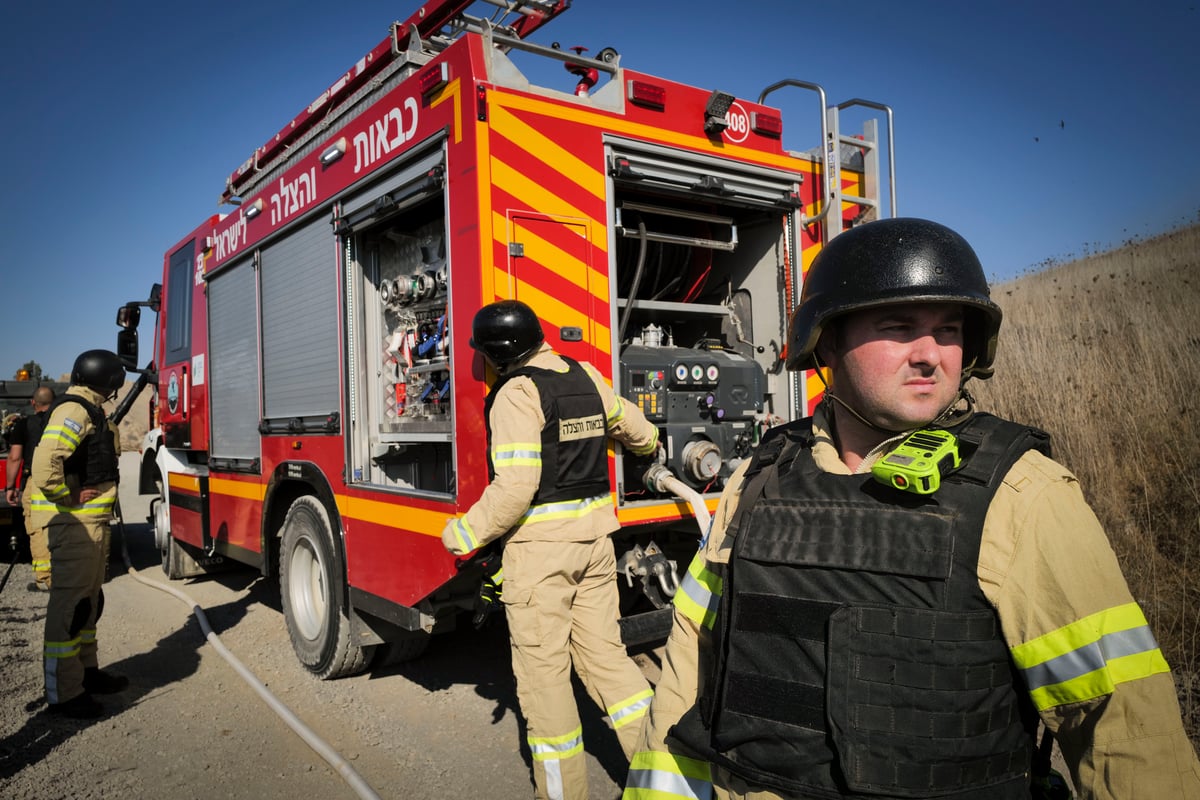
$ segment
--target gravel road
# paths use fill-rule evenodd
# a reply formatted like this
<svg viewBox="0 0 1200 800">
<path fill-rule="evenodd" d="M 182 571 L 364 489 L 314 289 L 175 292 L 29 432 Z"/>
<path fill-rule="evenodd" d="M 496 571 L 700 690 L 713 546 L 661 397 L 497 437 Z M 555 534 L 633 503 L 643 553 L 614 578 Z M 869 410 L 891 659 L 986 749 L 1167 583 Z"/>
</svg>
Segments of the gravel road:
<svg viewBox="0 0 1200 800">
<path fill-rule="evenodd" d="M 287 637 L 276 582 L 249 571 L 169 584 L 194 598 L 222 643 L 362 778 L 357 790 L 282 721 L 204 637 L 190 605 L 133 577 L 166 583 L 146 520 L 149 498 L 122 493 L 125 525 L 114 529 L 114 556 L 103 617 L 98 626 L 101 667 L 130 677 L 131 685 L 122 693 L 103 698 L 108 713 L 97 721 L 76 722 L 47 717 L 42 699 L 40 654 L 46 595 L 26 591 L 31 575 L 28 563 L 17 564 L 0 598 L 0 798 L 245 798 L 255 800 L 294 800 L 299 797 L 354 798 L 372 790 L 383 798 L 482 798 L 499 800 L 533 797 L 529 755 L 517 706 L 505 631 L 501 623 L 479 634 L 470 628 L 438 637 L 420 660 L 337 681 L 316 681 L 295 660 Z M 579 688 L 593 798 L 618 798 L 626 768 L 614 734 Z M 634 655 L 650 681 L 658 680 L 658 650 Z M 136 453 L 122 457 L 125 490 L 135 487 Z M 119 560 L 123 537 L 132 570 Z"/>
</svg>

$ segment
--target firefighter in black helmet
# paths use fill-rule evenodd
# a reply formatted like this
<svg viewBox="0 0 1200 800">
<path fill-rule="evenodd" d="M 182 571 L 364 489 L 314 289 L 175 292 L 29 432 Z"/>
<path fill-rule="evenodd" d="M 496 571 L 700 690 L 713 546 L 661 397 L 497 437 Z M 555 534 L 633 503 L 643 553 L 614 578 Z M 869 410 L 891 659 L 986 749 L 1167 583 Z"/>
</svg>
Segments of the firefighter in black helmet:
<svg viewBox="0 0 1200 800">
<path fill-rule="evenodd" d="M 773 428 L 727 485 L 707 540 L 675 600 L 675 622 L 641 745 L 631 765 L 625 798 L 774 797 L 1030 798 L 1034 731 L 1040 721 L 1058 737 L 1076 786 L 1086 798 L 1200 797 L 1200 768 L 1185 733 L 1171 675 L 1142 612 L 1130 593 L 1103 531 L 1069 471 L 1050 459 L 1046 434 L 975 410 L 964 383 L 991 375 L 1001 319 L 975 253 L 961 236 L 938 224 L 914 218 L 870 222 L 835 237 L 813 261 L 790 327 L 787 362 L 790 369 L 823 368 L 829 388 L 814 417 Z"/>
<path fill-rule="evenodd" d="M 92 695 L 121 691 L 129 679 L 98 669 L 96 625 L 103 608 L 103 584 L 108 551 L 109 527 L 117 497 L 118 448 L 116 436 L 101 407 L 125 382 L 125 367 L 115 354 L 106 350 L 88 350 L 76 359 L 71 374 L 71 387 L 53 404 L 33 459 L 31 513 L 34 523 L 47 526 L 53 579 L 48 603 L 44 641 L 45 694 L 51 713 L 73 718 L 94 718 L 103 714 L 103 707 Z"/>
<path fill-rule="evenodd" d="M 474 317 L 471 343 L 499 374 L 485 402 L 490 485 L 464 515 L 448 520 L 441 539 L 448 550 L 458 556 L 502 540 L 503 600 L 511 639 L 513 668 L 532 755 L 537 798 L 582 798 L 587 796 L 587 762 L 583 752 L 582 729 L 570 678 L 573 666 L 592 698 L 603 708 L 627 757 L 632 755 L 652 692 L 637 666 L 628 657 L 619 634 L 615 559 L 610 534 L 618 529 L 610 487 L 606 441 L 611 436 L 636 455 L 654 455 L 659 434 L 635 406 L 618 397 L 592 366 L 561 356 L 545 343 L 540 320 L 527 304 L 507 299 L 484 306 Z"/>
</svg>

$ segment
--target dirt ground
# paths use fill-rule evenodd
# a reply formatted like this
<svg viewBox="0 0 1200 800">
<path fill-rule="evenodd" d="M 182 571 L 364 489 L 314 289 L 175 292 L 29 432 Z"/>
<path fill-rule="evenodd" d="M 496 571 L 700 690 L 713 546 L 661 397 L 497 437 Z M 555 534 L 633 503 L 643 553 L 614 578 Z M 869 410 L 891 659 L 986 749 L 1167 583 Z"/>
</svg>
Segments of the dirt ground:
<svg viewBox="0 0 1200 800">
<path fill-rule="evenodd" d="M 125 526 L 117 528 L 104 614 L 98 625 L 101 667 L 130 677 L 131 685 L 122 693 L 104 697 L 107 715 L 90 723 L 59 720 L 43 713 L 40 654 L 46 595 L 28 591 L 30 565 L 17 563 L 0 595 L 0 794 L 7 800 L 57 798 L 241 798 L 267 800 L 369 796 L 413 800 L 476 797 L 498 800 L 533 797 L 529 756 L 517 707 L 505 629 L 499 624 L 479 634 L 469 627 L 436 638 L 422 659 L 338 681 L 316 681 L 297 663 L 288 641 L 275 582 L 249 571 L 169 584 L 192 597 L 223 644 L 362 778 L 348 781 L 287 726 L 206 640 L 189 604 L 136 580 L 119 560 L 122 533 L 134 572 L 148 580 L 166 583 L 146 520 L 149 498 L 122 493 Z M 592 798 L 618 798 L 626 770 L 623 756 L 600 711 L 580 695 Z M 657 652 L 634 654 L 649 679 L 657 681 Z M 133 488 L 136 453 L 123 456 L 124 488 Z"/>
</svg>

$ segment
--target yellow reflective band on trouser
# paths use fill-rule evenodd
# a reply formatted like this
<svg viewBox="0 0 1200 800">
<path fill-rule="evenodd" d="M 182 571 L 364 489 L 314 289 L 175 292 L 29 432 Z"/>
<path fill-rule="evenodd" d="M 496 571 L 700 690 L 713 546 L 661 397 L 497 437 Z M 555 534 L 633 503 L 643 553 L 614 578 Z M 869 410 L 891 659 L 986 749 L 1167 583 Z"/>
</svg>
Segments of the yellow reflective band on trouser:
<svg viewBox="0 0 1200 800">
<path fill-rule="evenodd" d="M 644 717 L 650 704 L 653 693 L 653 689 L 647 689 L 606 709 L 609 718 L 615 728 L 620 728 L 629 723 Z"/>
<path fill-rule="evenodd" d="M 723 579 L 715 573 L 707 569 L 707 563 L 702 551 L 694 557 L 672 603 L 683 615 L 697 624 L 711 630 L 715 621 L 717 610 L 723 591 Z"/>
<path fill-rule="evenodd" d="M 515 466 L 535 466 L 540 468 L 542 463 L 540 443 L 516 443 L 499 446 L 494 449 L 492 455 L 493 467 L 498 470 L 504 467 Z"/>
<path fill-rule="evenodd" d="M 81 645 L 96 644 L 96 629 L 84 629 L 80 631 L 79 641 Z"/>
<path fill-rule="evenodd" d="M 556 737 L 527 737 L 533 759 L 538 761 L 557 760 L 565 759 L 578 754 L 583 751 L 582 726 L 567 734 Z"/>
<path fill-rule="evenodd" d="M 80 641 L 77 637 L 71 640 L 63 642 L 57 642 L 45 641 L 43 650 L 44 660 L 44 681 L 47 703 L 60 703 L 58 676 L 59 672 L 59 664 L 65 659 L 71 659 L 80 657 Z"/>
<path fill-rule="evenodd" d="M 478 541 L 470 525 L 466 521 L 465 517 L 461 517 L 454 520 L 452 524 L 452 529 L 463 550 L 468 552 L 478 548 Z"/>
<path fill-rule="evenodd" d="M 33 559 L 31 562 L 32 570 L 35 572 L 50 572 L 51 567 L 51 563 L 49 559 Z"/>
<path fill-rule="evenodd" d="M 712 800 L 711 766 L 706 762 L 662 752 L 643 751 L 635 754 L 631 762 L 622 800 Z"/>
<path fill-rule="evenodd" d="M 1099 612 L 1011 649 L 1014 662 L 1022 672 L 1031 697 L 1040 711 L 1064 704 L 1085 701 L 1110 694 L 1116 685 L 1167 672 L 1169 668 L 1139 606 L 1134 602 Z"/>
<path fill-rule="evenodd" d="M 582 518 L 596 510 L 612 506 L 612 498 L 610 494 L 605 494 L 580 500 L 549 503 L 533 506 L 518 520 L 518 525 L 555 520 Z"/>
<path fill-rule="evenodd" d="M 51 660 L 76 657 L 80 652 L 80 637 L 75 638 L 64 642 L 59 642 L 45 641 L 43 653 L 46 659 Z"/>
<path fill-rule="evenodd" d="M 534 761 L 539 762 L 544 773 L 544 787 L 549 800 L 562 800 L 565 796 L 561 762 L 583 753 L 582 727 L 580 726 L 570 733 L 559 737 L 528 737 L 528 741 Z"/>
</svg>

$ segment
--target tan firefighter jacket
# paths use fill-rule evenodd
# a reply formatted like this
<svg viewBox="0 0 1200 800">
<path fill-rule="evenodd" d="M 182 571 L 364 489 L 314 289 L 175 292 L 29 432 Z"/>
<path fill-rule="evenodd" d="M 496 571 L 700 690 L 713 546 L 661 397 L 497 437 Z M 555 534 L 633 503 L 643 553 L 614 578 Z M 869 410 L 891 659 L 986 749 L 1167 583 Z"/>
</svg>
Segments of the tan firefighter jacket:
<svg viewBox="0 0 1200 800">
<path fill-rule="evenodd" d="M 1108 800 L 1160 797 L 1200 799 L 1200 764 L 1185 732 L 1171 674 L 1126 583 L 1104 532 L 1070 471 L 1035 451 L 1029 451 L 1012 467 L 993 500 L 985 519 L 977 572 L 981 589 L 998 613 L 1013 660 L 1031 688 L 1030 696 L 1044 723 L 1054 731 L 1081 797 Z M 665 654 L 662 675 L 624 793 L 625 800 L 718 797 L 775 798 L 706 763 L 672 753 L 663 740 L 671 726 L 695 704 L 702 675 L 697 674 L 701 625 L 711 630 L 722 593 L 721 578 L 708 567 L 726 562 L 729 551 L 721 546 L 738 501 L 748 461 L 731 477 L 713 519 L 712 529 L 675 598 L 674 623 Z M 829 434 L 828 419 L 822 407 L 814 418 L 814 459 L 822 471 L 849 475 Z M 898 443 L 901 436 L 879 445 L 857 470 L 863 472 Z M 1115 645 L 1131 638 L 1149 642 L 1136 653 Z"/>
<path fill-rule="evenodd" d="M 64 464 L 82 442 L 94 432 L 94 425 L 85 408 L 76 402 L 57 405 L 47 418 L 43 434 L 34 453 L 30 482 L 33 493 L 31 499 L 31 521 L 34 526 L 43 527 L 51 523 L 65 521 L 67 515 L 82 523 L 107 521 L 112 518 L 117 495 L 117 483 L 109 481 L 93 487 L 101 493 L 87 502 L 75 505 L 71 498 L 78 498 L 80 490 L 76 477 L 65 474 Z M 105 396 L 85 386 L 71 386 L 65 394 L 76 395 L 98 407 L 104 403 Z M 110 434 L 119 445 L 115 429 L 109 424 Z"/>
</svg>

